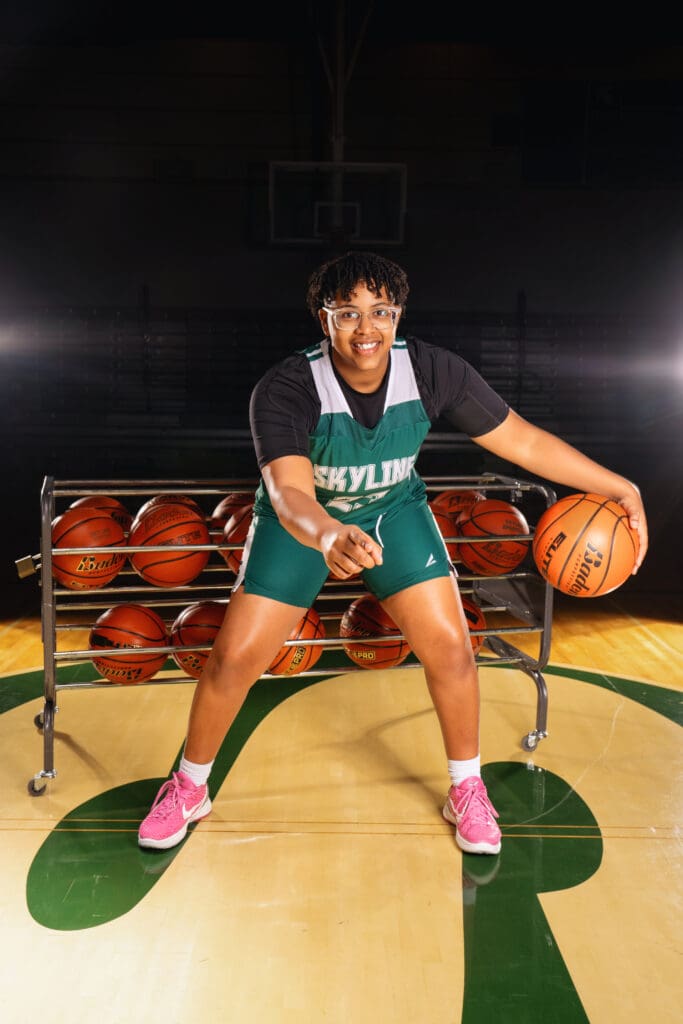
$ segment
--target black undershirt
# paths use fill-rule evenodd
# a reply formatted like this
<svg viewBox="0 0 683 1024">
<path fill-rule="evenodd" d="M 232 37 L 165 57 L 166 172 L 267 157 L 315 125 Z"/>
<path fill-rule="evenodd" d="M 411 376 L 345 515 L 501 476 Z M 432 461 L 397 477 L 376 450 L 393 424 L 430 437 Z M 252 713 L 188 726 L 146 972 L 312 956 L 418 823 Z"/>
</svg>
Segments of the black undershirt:
<svg viewBox="0 0 683 1024">
<path fill-rule="evenodd" d="M 346 399 L 354 419 L 366 427 L 371 429 L 375 427 L 383 415 L 391 365 L 391 352 L 388 365 L 379 387 L 373 392 L 358 392 L 342 377 L 332 359 L 332 369 Z"/>
<path fill-rule="evenodd" d="M 309 437 L 320 418 L 321 408 L 307 357 L 298 351 L 272 367 L 255 386 L 250 399 L 250 424 L 259 466 L 285 455 L 309 455 Z M 406 341 L 423 405 L 432 425 L 442 417 L 458 431 L 476 437 L 487 433 L 504 421 L 510 408 L 470 364 L 451 351 L 408 337 Z M 383 414 L 389 378 L 389 368 L 379 388 L 370 394 L 356 391 L 340 376 L 333 364 L 333 369 L 355 419 L 366 427 L 373 429 Z"/>
</svg>

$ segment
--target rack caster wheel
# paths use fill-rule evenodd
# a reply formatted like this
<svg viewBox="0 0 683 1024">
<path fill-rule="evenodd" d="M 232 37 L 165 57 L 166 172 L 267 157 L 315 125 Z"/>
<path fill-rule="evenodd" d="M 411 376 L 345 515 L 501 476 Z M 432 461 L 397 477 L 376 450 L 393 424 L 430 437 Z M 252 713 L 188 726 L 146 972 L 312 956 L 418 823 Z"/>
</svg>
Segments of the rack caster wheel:
<svg viewBox="0 0 683 1024">
<path fill-rule="evenodd" d="M 531 732 L 522 738 L 521 744 L 523 749 L 529 752 L 533 751 L 537 748 L 539 740 L 538 734 L 534 732 Z"/>
<path fill-rule="evenodd" d="M 44 722 L 43 713 L 41 712 L 34 717 L 34 724 L 39 732 L 43 732 Z"/>
<path fill-rule="evenodd" d="M 27 787 L 29 795 L 36 797 L 44 795 L 46 790 L 47 785 L 45 781 L 41 786 L 36 781 L 33 777 L 29 782 Z"/>
</svg>

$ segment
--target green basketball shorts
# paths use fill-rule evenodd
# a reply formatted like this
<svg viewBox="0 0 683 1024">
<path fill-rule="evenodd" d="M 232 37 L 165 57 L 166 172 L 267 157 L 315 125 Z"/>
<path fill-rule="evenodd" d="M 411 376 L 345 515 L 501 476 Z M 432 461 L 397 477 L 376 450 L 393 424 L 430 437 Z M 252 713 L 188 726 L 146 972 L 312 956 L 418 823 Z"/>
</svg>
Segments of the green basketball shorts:
<svg viewBox="0 0 683 1024">
<path fill-rule="evenodd" d="M 369 516 L 370 508 L 348 520 L 373 537 L 383 547 L 383 565 L 361 571 L 361 576 L 369 591 L 381 600 L 425 580 L 447 576 L 455 572 L 440 531 L 426 502 L 423 498 L 399 506 L 379 516 Z M 254 517 L 245 545 L 240 571 L 233 588 L 244 586 L 245 592 L 257 594 L 297 607 L 310 608 L 330 573 L 320 552 L 299 543 L 279 522 L 275 516 L 259 515 Z"/>
</svg>

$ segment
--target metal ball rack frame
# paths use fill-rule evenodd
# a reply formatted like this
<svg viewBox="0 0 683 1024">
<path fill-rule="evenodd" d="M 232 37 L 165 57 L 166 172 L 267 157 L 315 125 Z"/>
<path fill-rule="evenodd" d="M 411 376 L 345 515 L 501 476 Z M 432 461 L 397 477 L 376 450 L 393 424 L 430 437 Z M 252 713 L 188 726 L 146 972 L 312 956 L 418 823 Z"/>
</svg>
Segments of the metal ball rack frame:
<svg viewBox="0 0 683 1024">
<path fill-rule="evenodd" d="M 39 573 L 41 592 L 41 625 L 44 660 L 44 704 L 34 721 L 43 738 L 43 767 L 28 781 L 28 792 L 35 797 L 44 794 L 49 780 L 55 779 L 54 736 L 58 694 L 61 690 L 121 686 L 96 676 L 80 682 L 59 681 L 58 667 L 69 663 L 92 662 L 93 652 L 59 644 L 57 639 L 88 628 L 88 622 L 69 620 L 69 615 L 107 610 L 119 600 L 135 602 L 177 615 L 185 605 L 201 600 L 227 600 L 235 577 L 219 553 L 242 545 L 214 544 L 185 547 L 179 544 L 175 550 L 207 550 L 218 555 L 191 584 L 172 588 L 157 587 L 146 582 L 126 566 L 109 585 L 89 590 L 72 590 L 58 586 L 53 573 L 54 554 L 121 554 L 122 548 L 61 548 L 58 552 L 52 547 L 51 522 L 62 510 L 60 503 L 91 495 L 105 495 L 125 501 L 164 494 L 183 494 L 214 505 L 232 491 L 254 490 L 258 481 L 233 479 L 217 480 L 59 480 L 46 475 L 41 490 L 41 552 L 15 561 L 20 579 Z M 542 578 L 529 555 L 518 569 L 496 576 L 458 572 L 458 585 L 462 594 L 469 594 L 487 618 L 494 613 L 503 617 L 503 624 L 472 631 L 472 635 L 484 637 L 484 645 L 476 657 L 477 665 L 509 665 L 530 676 L 536 687 L 535 726 L 521 738 L 522 749 L 532 752 L 547 734 L 548 693 L 543 674 L 550 652 L 553 602 L 553 588 Z M 544 510 L 556 501 L 555 492 L 547 485 L 494 474 L 474 476 L 423 476 L 430 499 L 442 490 L 477 490 L 521 506 L 532 496 Z M 313 605 L 327 625 L 340 619 L 349 602 L 367 592 L 361 581 L 327 580 Z M 300 675 L 320 677 L 360 671 L 345 655 L 338 635 L 307 642 L 341 654 L 329 668 L 314 668 Z M 164 671 L 136 686 L 196 682 L 196 678 Z M 533 657 L 513 645 L 514 635 L 530 633 L 538 635 L 538 654 Z M 526 535 L 478 538 L 446 537 L 445 541 L 468 544 L 494 540 L 533 541 L 533 528 Z M 164 651 L 169 657 L 175 652 L 207 649 L 206 645 L 137 649 L 142 653 Z M 125 552 L 167 550 L 167 546 L 126 547 Z M 415 658 L 399 668 L 421 668 Z"/>
</svg>

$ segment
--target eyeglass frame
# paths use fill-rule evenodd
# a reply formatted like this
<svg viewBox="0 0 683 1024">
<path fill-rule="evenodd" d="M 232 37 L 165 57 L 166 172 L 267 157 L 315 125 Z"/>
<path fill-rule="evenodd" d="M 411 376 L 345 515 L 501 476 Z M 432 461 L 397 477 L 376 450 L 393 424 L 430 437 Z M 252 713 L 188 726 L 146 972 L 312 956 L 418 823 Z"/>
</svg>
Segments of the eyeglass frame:
<svg viewBox="0 0 683 1024">
<path fill-rule="evenodd" d="M 332 317 L 333 322 L 336 328 L 341 331 L 351 331 L 356 329 L 362 322 L 364 316 L 371 318 L 374 313 L 380 310 L 388 310 L 391 314 L 391 324 L 383 325 L 375 325 L 379 330 L 388 329 L 390 325 L 393 327 L 396 323 L 398 316 L 402 311 L 401 307 L 397 307 L 392 305 L 383 305 L 375 309 L 366 312 L 362 312 L 351 307 L 330 308 L 326 306 L 321 307 L 322 310 Z M 342 312 L 350 312 L 358 315 L 358 321 L 352 326 L 341 326 L 337 323 L 336 314 Z"/>
</svg>

